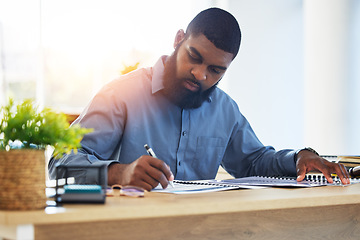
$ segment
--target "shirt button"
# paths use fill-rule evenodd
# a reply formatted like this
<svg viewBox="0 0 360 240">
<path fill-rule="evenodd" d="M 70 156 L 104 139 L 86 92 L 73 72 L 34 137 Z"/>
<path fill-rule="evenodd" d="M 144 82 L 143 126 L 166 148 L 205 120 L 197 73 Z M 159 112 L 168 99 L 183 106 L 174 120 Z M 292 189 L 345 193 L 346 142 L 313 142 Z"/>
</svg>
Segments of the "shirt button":
<svg viewBox="0 0 360 240">
<path fill-rule="evenodd" d="M 182 133 L 182 136 L 186 136 L 187 134 L 186 130 L 185 132 L 184 130 Z"/>
<path fill-rule="evenodd" d="M 181 166 L 181 162 L 179 160 L 178 165 Z"/>
</svg>

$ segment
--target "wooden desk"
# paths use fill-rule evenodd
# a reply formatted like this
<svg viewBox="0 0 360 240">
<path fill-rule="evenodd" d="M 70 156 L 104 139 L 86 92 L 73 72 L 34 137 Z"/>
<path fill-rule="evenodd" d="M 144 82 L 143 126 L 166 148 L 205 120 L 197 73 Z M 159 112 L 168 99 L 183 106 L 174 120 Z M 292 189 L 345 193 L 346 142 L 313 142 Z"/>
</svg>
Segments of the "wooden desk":
<svg viewBox="0 0 360 240">
<path fill-rule="evenodd" d="M 48 208 L 44 210 L 17 212 L 0 211 L 0 236 L 5 238 L 34 239 L 87 239 L 218 239 L 360 239 L 360 183 L 345 187 L 325 187 L 294 189 L 271 188 L 252 190 L 242 190 L 186 195 L 177 195 L 157 193 L 146 193 L 145 198 L 134 198 L 126 197 L 108 198 L 105 205 L 67 205 L 57 208 Z"/>
</svg>

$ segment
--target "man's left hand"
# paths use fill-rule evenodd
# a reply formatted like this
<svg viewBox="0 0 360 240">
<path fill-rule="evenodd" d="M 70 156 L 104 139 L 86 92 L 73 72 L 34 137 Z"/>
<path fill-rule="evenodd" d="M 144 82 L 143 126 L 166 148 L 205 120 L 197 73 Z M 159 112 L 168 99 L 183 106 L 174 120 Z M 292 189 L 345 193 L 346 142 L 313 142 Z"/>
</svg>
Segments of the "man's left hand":
<svg viewBox="0 0 360 240">
<path fill-rule="evenodd" d="M 314 153 L 307 150 L 301 150 L 297 156 L 296 168 L 297 172 L 297 181 L 301 181 L 305 178 L 305 174 L 311 171 L 319 171 L 323 173 L 329 183 L 333 183 L 333 178 L 332 180 L 331 174 L 335 173 L 340 179 L 343 184 L 350 184 L 349 176 L 350 177 L 348 172 L 343 164 L 330 162 Z"/>
</svg>

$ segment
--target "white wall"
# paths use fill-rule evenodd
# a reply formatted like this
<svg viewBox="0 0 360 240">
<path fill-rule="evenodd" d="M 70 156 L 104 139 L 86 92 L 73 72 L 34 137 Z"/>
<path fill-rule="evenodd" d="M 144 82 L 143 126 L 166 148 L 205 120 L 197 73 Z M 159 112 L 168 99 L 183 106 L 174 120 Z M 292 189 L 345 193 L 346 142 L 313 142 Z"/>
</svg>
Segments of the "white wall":
<svg viewBox="0 0 360 240">
<path fill-rule="evenodd" d="M 305 32 L 305 76 L 304 80 L 305 86 L 305 141 L 322 151 L 326 150 L 335 153 L 347 153 L 353 150 L 351 146 L 354 143 L 350 140 L 353 132 L 359 127 L 351 123 L 353 113 L 355 109 L 352 90 L 354 87 L 355 80 L 351 74 L 352 70 L 351 60 L 352 54 L 352 50 L 358 48 L 355 44 L 351 43 L 352 2 L 351 0 L 316 0 L 318 1 L 304 0 Z"/>
<path fill-rule="evenodd" d="M 350 64 L 351 68 L 350 70 L 351 86 L 352 86 L 349 90 L 350 97 L 349 101 L 352 105 L 349 115 L 349 124 L 350 134 L 348 138 L 347 144 L 350 148 L 346 151 L 350 154 L 356 154 L 360 155 L 360 29 L 360 1 L 356 0 L 352 0 L 350 14 L 351 12 L 350 25 L 350 41 L 351 49 Z"/>
<path fill-rule="evenodd" d="M 229 0 L 226 5 L 228 10 L 234 14 L 239 21 L 243 36 L 242 43 L 238 57 L 233 63 L 227 74 L 225 89 L 237 102 L 243 114 L 247 117 L 261 141 L 266 145 L 273 145 L 276 149 L 291 148 L 300 148 L 306 146 L 312 146 L 322 154 L 360 154 L 360 48 L 360 1 L 350 0 Z"/>
<path fill-rule="evenodd" d="M 251 0 L 229 1 L 229 11 L 233 13 L 239 22 L 242 33 L 242 41 L 239 54 L 227 72 L 228 92 L 237 102 L 242 112 L 248 119 L 260 140 L 266 145 L 272 145 L 278 149 L 287 148 L 300 148 L 304 146 L 303 139 L 303 84 L 303 29 L 302 0 Z"/>
<path fill-rule="evenodd" d="M 3 29 L 2 22 L 0 22 L 0 105 L 1 107 L 4 103 L 5 105 L 5 97 L 3 93 L 5 92 L 5 86 L 6 86 L 4 81 L 3 62 L 3 42 Z"/>
</svg>

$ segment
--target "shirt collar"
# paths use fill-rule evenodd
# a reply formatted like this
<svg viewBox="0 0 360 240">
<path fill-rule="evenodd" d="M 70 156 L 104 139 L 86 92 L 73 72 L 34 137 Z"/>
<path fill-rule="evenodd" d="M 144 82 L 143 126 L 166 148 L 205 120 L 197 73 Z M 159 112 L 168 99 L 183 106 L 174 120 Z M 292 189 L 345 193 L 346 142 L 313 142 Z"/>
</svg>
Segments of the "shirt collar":
<svg viewBox="0 0 360 240">
<path fill-rule="evenodd" d="M 163 57 L 162 55 L 153 67 L 152 86 L 152 94 L 153 94 L 163 89 L 164 87 L 163 83 L 164 69 L 164 64 L 168 56 L 164 55 Z"/>
</svg>

